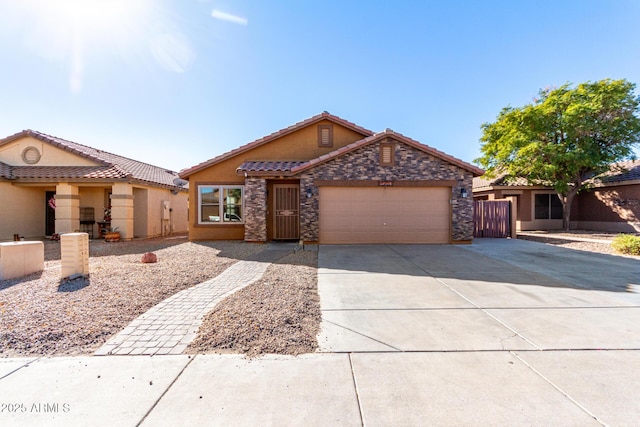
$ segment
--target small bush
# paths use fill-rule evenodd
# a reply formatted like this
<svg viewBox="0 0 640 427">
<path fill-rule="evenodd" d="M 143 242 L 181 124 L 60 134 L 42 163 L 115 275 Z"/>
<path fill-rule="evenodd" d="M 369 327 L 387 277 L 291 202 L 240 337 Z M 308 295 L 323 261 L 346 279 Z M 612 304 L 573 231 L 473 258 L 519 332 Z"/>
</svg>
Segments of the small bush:
<svg viewBox="0 0 640 427">
<path fill-rule="evenodd" d="M 614 238 L 612 242 L 612 247 L 618 252 L 625 254 L 636 255 L 640 255 L 640 236 L 638 236 L 627 234 L 621 234 Z"/>
</svg>

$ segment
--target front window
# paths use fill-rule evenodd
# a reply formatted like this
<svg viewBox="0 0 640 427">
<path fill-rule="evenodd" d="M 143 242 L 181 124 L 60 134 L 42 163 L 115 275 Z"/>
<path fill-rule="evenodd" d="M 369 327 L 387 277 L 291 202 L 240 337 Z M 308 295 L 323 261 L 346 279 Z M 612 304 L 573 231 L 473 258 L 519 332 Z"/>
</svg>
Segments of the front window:
<svg viewBox="0 0 640 427">
<path fill-rule="evenodd" d="M 243 186 L 222 186 L 204 185 L 199 187 L 199 223 L 243 223 Z"/>
<path fill-rule="evenodd" d="M 549 194 L 535 194 L 535 219 L 562 219 L 563 210 L 562 208 L 562 204 L 557 194 L 547 193 Z"/>
</svg>

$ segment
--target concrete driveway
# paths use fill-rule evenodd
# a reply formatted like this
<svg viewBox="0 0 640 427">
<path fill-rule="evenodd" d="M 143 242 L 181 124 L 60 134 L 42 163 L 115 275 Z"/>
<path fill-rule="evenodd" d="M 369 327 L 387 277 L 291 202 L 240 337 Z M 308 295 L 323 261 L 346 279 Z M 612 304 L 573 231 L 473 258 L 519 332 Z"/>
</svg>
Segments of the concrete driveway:
<svg viewBox="0 0 640 427">
<path fill-rule="evenodd" d="M 349 353 L 364 419 L 386 424 L 448 423 L 541 424 L 568 425 L 586 424 L 633 425 L 640 415 L 640 330 L 640 263 L 637 259 L 581 252 L 526 241 L 477 239 L 470 246 L 321 246 L 319 254 L 319 289 L 323 319 L 319 343 L 323 352 Z"/>
</svg>

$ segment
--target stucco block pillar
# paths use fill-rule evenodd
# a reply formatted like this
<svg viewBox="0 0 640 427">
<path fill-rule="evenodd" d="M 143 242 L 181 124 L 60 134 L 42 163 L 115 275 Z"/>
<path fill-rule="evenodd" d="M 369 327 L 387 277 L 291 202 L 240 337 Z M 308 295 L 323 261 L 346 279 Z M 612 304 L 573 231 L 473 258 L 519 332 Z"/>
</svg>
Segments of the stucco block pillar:
<svg viewBox="0 0 640 427">
<path fill-rule="evenodd" d="M 80 229 L 79 212 L 79 206 L 80 200 L 78 187 L 64 183 L 56 185 L 55 204 L 56 202 L 55 215 L 55 232 L 59 234 L 75 232 Z"/>
<path fill-rule="evenodd" d="M 112 185 L 111 204 L 111 227 L 119 232 L 122 240 L 128 240 L 133 238 L 134 222 L 134 206 L 133 185 L 126 183 L 116 183 Z"/>
</svg>

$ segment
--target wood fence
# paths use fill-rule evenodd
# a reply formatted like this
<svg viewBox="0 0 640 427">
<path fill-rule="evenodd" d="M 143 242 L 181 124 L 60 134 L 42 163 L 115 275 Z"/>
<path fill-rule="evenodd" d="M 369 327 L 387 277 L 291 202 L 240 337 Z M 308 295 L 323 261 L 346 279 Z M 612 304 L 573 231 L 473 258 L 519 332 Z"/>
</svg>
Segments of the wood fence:
<svg viewBox="0 0 640 427">
<path fill-rule="evenodd" d="M 476 200 L 474 203 L 474 237 L 497 238 L 506 238 L 511 236 L 511 202 L 508 200 Z"/>
</svg>

